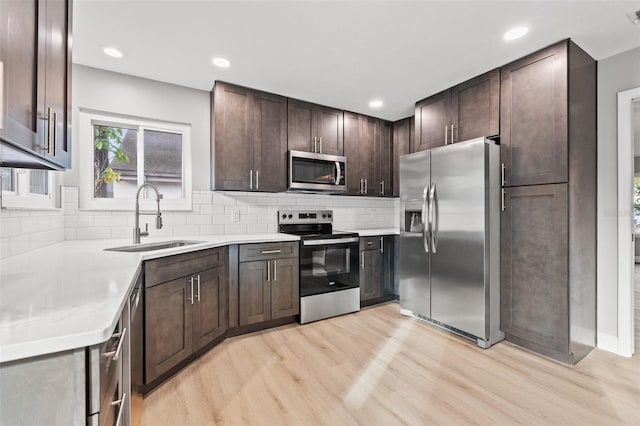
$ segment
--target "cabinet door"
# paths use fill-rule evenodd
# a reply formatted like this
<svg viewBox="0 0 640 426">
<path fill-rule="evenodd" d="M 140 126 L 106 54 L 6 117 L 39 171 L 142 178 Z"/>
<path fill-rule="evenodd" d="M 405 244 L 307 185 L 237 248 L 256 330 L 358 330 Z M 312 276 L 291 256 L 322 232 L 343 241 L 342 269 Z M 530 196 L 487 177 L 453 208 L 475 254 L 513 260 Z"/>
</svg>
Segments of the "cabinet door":
<svg viewBox="0 0 640 426">
<path fill-rule="evenodd" d="M 271 284 L 268 275 L 268 270 L 270 261 L 256 261 L 254 262 L 243 262 L 239 264 L 239 325 L 242 326 L 263 322 L 271 319 Z"/>
<path fill-rule="evenodd" d="M 368 250 L 360 252 L 360 301 L 368 300 L 382 296 L 383 263 L 382 253 L 378 250 Z"/>
<path fill-rule="evenodd" d="M 344 117 L 344 150 L 346 158 L 347 180 L 346 178 L 347 189 L 346 193 L 349 195 L 359 195 L 361 190 L 360 181 L 362 177 L 360 170 L 361 165 L 360 158 L 360 131 L 359 116 L 356 114 L 345 112 Z"/>
<path fill-rule="evenodd" d="M 61 0 L 47 0 L 46 5 L 46 67 L 45 90 L 45 108 L 51 108 L 52 112 L 51 135 L 51 153 L 44 154 L 48 159 L 66 168 L 71 167 L 71 43 L 66 42 L 71 33 L 71 1 Z"/>
<path fill-rule="evenodd" d="M 45 128 L 44 122 L 40 118 L 44 108 L 44 87 L 46 27 L 43 17 L 44 1 L 26 0 L 22 1 L 0 1 L 0 60 L 3 64 L 4 72 L 3 90 L 4 94 L 3 105 L 4 116 L 0 118 L 0 137 L 3 139 L 32 151 L 42 154 L 43 150 L 39 147 L 44 141 L 40 138 Z"/>
<path fill-rule="evenodd" d="M 513 186 L 567 182 L 567 165 L 568 161 L 567 146 L 567 43 L 562 42 L 505 66 L 501 68 L 501 158 L 506 167 L 506 185 Z"/>
<path fill-rule="evenodd" d="M 509 336 L 514 336 L 536 346 L 529 347 L 539 352 L 541 347 L 564 352 L 568 351 L 568 279 L 567 184 L 509 188 L 505 189 L 505 208 L 501 218 L 501 328 Z"/>
<path fill-rule="evenodd" d="M 292 99 L 288 99 L 288 149 L 309 152 L 317 152 L 317 144 L 314 140 L 318 135 L 316 134 L 317 128 L 317 119 L 315 110 L 316 105 Z"/>
<path fill-rule="evenodd" d="M 379 121 L 379 136 L 376 141 L 376 158 L 375 165 L 377 169 L 376 172 L 376 195 L 385 196 L 391 196 L 393 189 L 391 179 L 391 175 L 392 153 L 391 148 L 392 126 L 391 122 Z"/>
<path fill-rule="evenodd" d="M 450 133 L 452 142 L 458 142 L 480 137 L 487 137 L 499 134 L 499 121 L 500 81 L 500 70 L 496 69 L 456 86 L 451 89 L 451 106 L 452 120 L 454 127 Z"/>
<path fill-rule="evenodd" d="M 393 179 L 393 196 L 399 196 L 399 157 L 410 153 L 410 139 L 412 122 L 410 118 L 407 118 L 393 123 L 393 160 L 392 165 Z"/>
<path fill-rule="evenodd" d="M 255 176 L 254 189 L 266 191 L 278 192 L 285 191 L 287 187 L 287 101 L 285 97 L 257 91 L 254 102 L 253 124 L 254 130 L 254 162 Z"/>
<path fill-rule="evenodd" d="M 447 90 L 417 103 L 415 110 L 415 134 L 416 140 L 413 146 L 413 152 L 426 150 L 444 145 L 451 142 L 451 135 L 450 101 L 451 93 Z"/>
<path fill-rule="evenodd" d="M 376 138 L 379 134 L 379 129 L 378 120 L 372 117 L 364 116 L 360 115 L 360 137 L 359 152 L 360 170 L 361 178 L 364 179 L 363 189 L 365 195 L 377 195 L 378 188 L 376 184 L 375 150 L 376 142 Z"/>
<path fill-rule="evenodd" d="M 192 293 L 189 281 L 186 277 L 145 289 L 145 383 L 151 382 L 189 356 L 192 352 Z"/>
<path fill-rule="evenodd" d="M 219 190 L 248 190 L 253 187 L 254 149 L 252 130 L 253 110 L 252 106 L 253 90 L 218 82 L 215 86 L 213 93 L 213 129 L 212 138 L 215 150 L 215 188 Z"/>
<path fill-rule="evenodd" d="M 319 152 L 324 154 L 335 155 L 343 155 L 344 151 L 343 142 L 343 111 L 321 106 L 316 107 L 317 121 L 317 134 L 319 141 Z"/>
<path fill-rule="evenodd" d="M 227 328 L 227 286 L 226 269 L 223 265 L 219 267 L 207 270 L 194 275 L 196 289 L 195 290 L 193 309 L 193 348 L 194 352 L 224 334 Z"/>
<path fill-rule="evenodd" d="M 283 259 L 277 259 L 272 261 L 271 278 L 271 319 L 280 318 L 299 314 L 299 258 L 285 258 Z"/>
</svg>

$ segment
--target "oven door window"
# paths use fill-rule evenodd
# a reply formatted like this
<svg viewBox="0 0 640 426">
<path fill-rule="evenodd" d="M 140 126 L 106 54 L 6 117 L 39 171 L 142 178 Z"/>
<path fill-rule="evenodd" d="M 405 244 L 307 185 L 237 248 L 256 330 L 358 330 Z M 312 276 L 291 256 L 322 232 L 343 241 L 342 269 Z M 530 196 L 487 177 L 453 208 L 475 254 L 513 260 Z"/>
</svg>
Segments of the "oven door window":
<svg viewBox="0 0 640 426">
<path fill-rule="evenodd" d="M 297 183 L 304 183 L 330 185 L 336 185 L 337 170 L 336 163 L 332 162 L 305 158 L 294 158 L 292 162 L 292 182 Z M 340 164 L 341 170 L 344 170 L 344 163 L 337 162 Z M 340 176 L 340 180 L 343 181 L 343 176 Z"/>
<path fill-rule="evenodd" d="M 301 296 L 306 296 L 358 287 L 358 273 L 357 256 L 358 244 L 350 245 L 303 246 L 300 261 L 301 282 L 300 287 Z"/>
</svg>

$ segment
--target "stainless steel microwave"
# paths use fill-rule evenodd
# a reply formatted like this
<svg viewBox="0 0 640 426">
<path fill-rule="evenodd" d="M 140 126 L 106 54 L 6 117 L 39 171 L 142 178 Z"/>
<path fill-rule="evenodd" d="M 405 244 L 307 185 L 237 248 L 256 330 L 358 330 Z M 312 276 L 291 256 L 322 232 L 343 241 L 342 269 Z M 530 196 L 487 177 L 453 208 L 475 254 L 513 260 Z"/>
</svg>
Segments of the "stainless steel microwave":
<svg viewBox="0 0 640 426">
<path fill-rule="evenodd" d="M 342 193 L 346 191 L 346 157 L 292 150 L 288 151 L 288 189 L 292 191 Z"/>
</svg>

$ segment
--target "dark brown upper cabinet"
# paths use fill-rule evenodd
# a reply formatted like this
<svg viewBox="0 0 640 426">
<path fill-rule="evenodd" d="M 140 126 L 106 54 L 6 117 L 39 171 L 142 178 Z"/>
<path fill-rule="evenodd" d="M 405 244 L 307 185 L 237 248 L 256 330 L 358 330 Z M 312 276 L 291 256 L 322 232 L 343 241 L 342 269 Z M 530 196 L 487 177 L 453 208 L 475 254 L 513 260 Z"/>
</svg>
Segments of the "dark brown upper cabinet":
<svg viewBox="0 0 640 426">
<path fill-rule="evenodd" d="M 511 186 L 568 182 L 568 148 L 567 144 L 568 130 L 568 84 L 567 51 L 568 43 L 564 41 L 511 63 L 501 68 L 501 158 L 505 167 L 505 185 Z"/>
<path fill-rule="evenodd" d="M 498 135 L 500 131 L 499 123 L 500 83 L 500 70 L 496 69 L 451 88 L 451 120 L 450 141 L 454 143 L 480 137 L 489 137 Z"/>
<path fill-rule="evenodd" d="M 212 139 L 215 169 L 214 189 L 223 190 L 266 191 L 277 192 L 286 190 L 287 138 L 287 98 L 280 96 L 222 82 L 216 82 L 212 95 Z"/>
<path fill-rule="evenodd" d="M 0 165 L 7 167 L 18 167 L 61 170 L 71 167 L 71 92 L 72 0 L 26 0 L 0 3 L 0 60 L 4 98 L 0 100 Z"/>
<path fill-rule="evenodd" d="M 312 152 L 334 155 L 344 155 L 343 116 L 343 111 L 294 99 L 288 99 L 288 149 L 301 151 Z"/>
<path fill-rule="evenodd" d="M 416 139 L 413 145 L 413 152 L 428 150 L 439 146 L 443 146 L 450 142 L 450 136 L 449 136 L 451 124 L 450 113 L 450 91 L 447 90 L 416 103 L 415 112 L 415 133 Z"/>
<path fill-rule="evenodd" d="M 415 116 L 415 125 L 416 139 L 411 152 L 415 152 L 479 137 L 490 137 L 498 135 L 500 130 L 499 124 L 500 82 L 500 69 L 495 69 L 416 103 Z"/>
<path fill-rule="evenodd" d="M 393 123 L 393 129 L 392 133 L 393 137 L 392 152 L 393 157 L 392 166 L 393 196 L 399 196 L 399 158 L 403 155 L 409 154 L 411 151 L 412 138 L 414 134 L 414 117 L 409 117 L 402 120 L 397 121 Z"/>
<path fill-rule="evenodd" d="M 375 181 L 378 186 L 376 195 L 383 196 L 393 196 L 392 171 L 392 123 L 378 119 L 379 132 L 379 136 L 376 140 L 375 159 Z"/>
<path fill-rule="evenodd" d="M 353 113 L 345 112 L 344 130 L 345 138 L 345 155 L 347 159 L 347 195 L 390 196 L 392 191 L 391 180 L 391 140 L 392 130 L 391 123 L 380 120 L 376 118 Z"/>
</svg>

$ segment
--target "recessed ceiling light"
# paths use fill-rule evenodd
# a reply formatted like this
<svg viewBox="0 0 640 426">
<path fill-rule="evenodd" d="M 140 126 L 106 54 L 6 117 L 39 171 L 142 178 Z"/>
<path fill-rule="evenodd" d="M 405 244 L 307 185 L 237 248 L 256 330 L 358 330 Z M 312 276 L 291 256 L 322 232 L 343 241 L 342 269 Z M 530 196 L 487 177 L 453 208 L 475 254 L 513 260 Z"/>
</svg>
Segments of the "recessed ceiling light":
<svg viewBox="0 0 640 426">
<path fill-rule="evenodd" d="M 383 101 L 378 99 L 374 99 L 369 102 L 369 107 L 374 108 L 379 108 L 383 106 Z"/>
<path fill-rule="evenodd" d="M 109 56 L 116 58 L 121 58 L 123 55 L 123 53 L 119 50 L 117 48 L 111 47 L 105 47 L 103 50 L 103 52 Z"/>
<path fill-rule="evenodd" d="M 220 57 L 215 57 L 214 59 L 213 57 L 212 63 L 216 66 L 222 68 L 228 68 L 230 65 L 230 61 L 224 58 Z"/>
<path fill-rule="evenodd" d="M 519 38 L 525 35 L 528 31 L 528 27 L 523 26 L 519 26 L 511 29 L 504 34 L 503 39 L 509 41 L 514 40 Z"/>
</svg>

